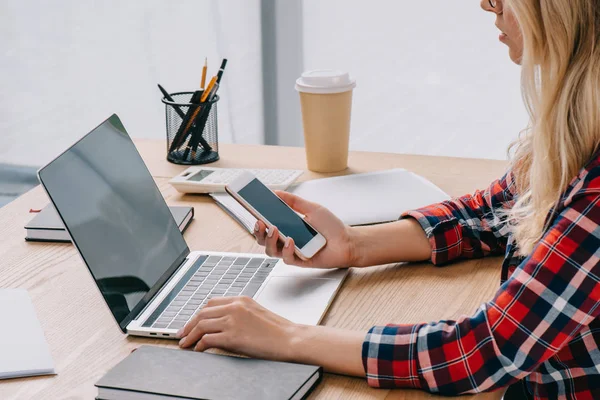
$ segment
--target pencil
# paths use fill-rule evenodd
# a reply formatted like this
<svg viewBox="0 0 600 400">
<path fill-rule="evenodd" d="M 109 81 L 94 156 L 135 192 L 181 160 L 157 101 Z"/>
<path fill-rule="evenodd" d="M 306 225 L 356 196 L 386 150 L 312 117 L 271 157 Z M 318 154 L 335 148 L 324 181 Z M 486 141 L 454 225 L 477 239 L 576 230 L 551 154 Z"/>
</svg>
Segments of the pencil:
<svg viewBox="0 0 600 400">
<path fill-rule="evenodd" d="M 205 90 L 201 99 L 201 103 L 203 103 L 206 101 L 210 94 L 217 80 L 217 76 L 213 76 L 213 77 L 209 83 L 208 87 Z"/>
<path fill-rule="evenodd" d="M 204 89 L 205 87 L 206 76 L 207 70 L 207 58 L 205 58 L 205 63 L 202 70 L 201 87 L 200 85 L 201 89 Z"/>
</svg>

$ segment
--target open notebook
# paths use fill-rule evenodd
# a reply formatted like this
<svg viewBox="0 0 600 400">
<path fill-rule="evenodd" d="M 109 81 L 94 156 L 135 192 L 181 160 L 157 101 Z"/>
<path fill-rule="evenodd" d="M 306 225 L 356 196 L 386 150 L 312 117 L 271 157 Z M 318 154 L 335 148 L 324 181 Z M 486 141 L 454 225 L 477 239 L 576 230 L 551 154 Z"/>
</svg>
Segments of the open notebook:
<svg viewBox="0 0 600 400">
<path fill-rule="evenodd" d="M 404 169 L 393 169 L 383 171 L 312 180 L 292 186 L 288 191 L 309 200 L 320 204 L 329 209 L 346 224 L 356 226 L 383 223 L 397 220 L 402 212 L 449 199 L 448 195 L 432 183 L 424 178 Z M 230 215 L 251 233 L 256 222 L 254 217 L 225 192 L 211 195 L 217 203 Z"/>
</svg>

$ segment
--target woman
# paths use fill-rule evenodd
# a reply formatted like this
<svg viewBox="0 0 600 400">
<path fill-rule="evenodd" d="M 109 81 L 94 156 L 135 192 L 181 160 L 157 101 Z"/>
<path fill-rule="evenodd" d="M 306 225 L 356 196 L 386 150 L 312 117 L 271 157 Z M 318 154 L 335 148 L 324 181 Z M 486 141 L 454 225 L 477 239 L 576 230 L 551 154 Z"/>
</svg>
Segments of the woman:
<svg viewBox="0 0 600 400">
<path fill-rule="evenodd" d="M 496 15 L 496 25 L 502 32 L 500 40 L 508 46 L 511 59 L 522 66 L 523 91 L 531 118 L 530 127 L 518 141 L 509 171 L 486 190 L 404 214 L 399 221 L 381 226 L 349 228 L 324 208 L 282 191 L 278 194 L 326 237 L 329 244 L 309 262 L 294 257 L 292 239 L 278 244 L 276 228 L 265 235 L 265 225 L 258 222 L 255 234 L 259 243 L 264 244 L 268 255 L 282 257 L 286 263 L 310 267 L 367 266 L 402 261 L 430 260 L 437 266 L 458 259 L 504 254 L 501 288 L 490 302 L 483 304 L 475 315 L 457 320 L 426 324 L 373 327 L 367 334 L 319 326 L 299 326 L 271 313 L 248 298 L 213 298 L 180 333 L 182 346 L 202 351 L 215 346 L 256 357 L 321 365 L 328 371 L 357 376 L 366 376 L 369 384 L 376 387 L 411 387 L 447 395 L 496 390 L 525 379 L 526 390 L 536 399 L 600 399 L 600 152 L 596 153 L 600 139 L 600 3 L 596 0 L 482 0 L 481 7 Z"/>
</svg>

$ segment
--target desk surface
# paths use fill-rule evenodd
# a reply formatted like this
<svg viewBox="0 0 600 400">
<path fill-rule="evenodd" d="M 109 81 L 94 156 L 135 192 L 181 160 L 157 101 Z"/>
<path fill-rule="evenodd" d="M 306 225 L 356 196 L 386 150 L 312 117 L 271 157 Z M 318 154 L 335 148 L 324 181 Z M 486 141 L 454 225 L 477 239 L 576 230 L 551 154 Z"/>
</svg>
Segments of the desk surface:
<svg viewBox="0 0 600 400">
<path fill-rule="evenodd" d="M 58 376 L 20 379 L 0 382 L 0 399 L 89 399 L 95 397 L 96 389 L 93 385 L 104 373 L 141 344 L 176 346 L 176 341 L 132 338 L 122 334 L 104 303 L 80 257 L 70 244 L 29 243 L 24 241 L 24 225 L 31 217 L 29 210 L 43 207 L 48 201 L 41 188 L 37 187 L 0 210 L 0 287 L 22 287 L 29 291 L 49 344 Z M 500 258 L 461 262 L 447 268 L 436 268 L 428 264 L 392 265 L 352 270 L 323 321 L 325 325 L 366 332 L 373 324 L 406 323 L 452 318 L 474 312 L 479 305 L 492 297 L 499 284 Z M 166 162 L 164 141 L 140 140 L 136 143 L 168 204 L 193 205 L 197 215 L 184 235 L 191 249 L 239 252 L 263 252 L 251 236 L 206 197 L 199 195 L 181 195 L 168 185 L 168 178 L 185 168 Z M 499 161 L 375 153 L 352 152 L 346 174 L 402 167 L 423 175 L 454 197 L 484 187 L 503 173 L 507 163 Z M 235 145 L 221 145 L 221 161 L 212 165 L 226 167 L 305 168 L 303 148 Z M 369 388 L 364 380 L 327 374 L 310 399 L 417 399 L 438 398 L 422 392 L 406 390 L 378 390 Z M 500 393 L 479 395 L 476 399 L 499 399 Z M 325 175 L 306 172 L 302 179 L 311 179 Z"/>
</svg>

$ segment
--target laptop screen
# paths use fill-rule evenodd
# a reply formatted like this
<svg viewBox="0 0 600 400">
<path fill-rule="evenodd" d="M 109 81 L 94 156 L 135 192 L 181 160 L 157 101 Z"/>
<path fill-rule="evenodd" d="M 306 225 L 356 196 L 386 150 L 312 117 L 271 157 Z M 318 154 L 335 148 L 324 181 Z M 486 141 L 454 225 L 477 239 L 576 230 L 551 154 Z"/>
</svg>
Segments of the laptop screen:
<svg viewBox="0 0 600 400">
<path fill-rule="evenodd" d="M 190 252 L 169 209 L 148 170 L 118 117 L 113 115 L 54 160 L 39 171 L 40 179 L 89 269 L 110 309 L 122 330 L 133 319 L 176 269 Z"/>
</svg>

